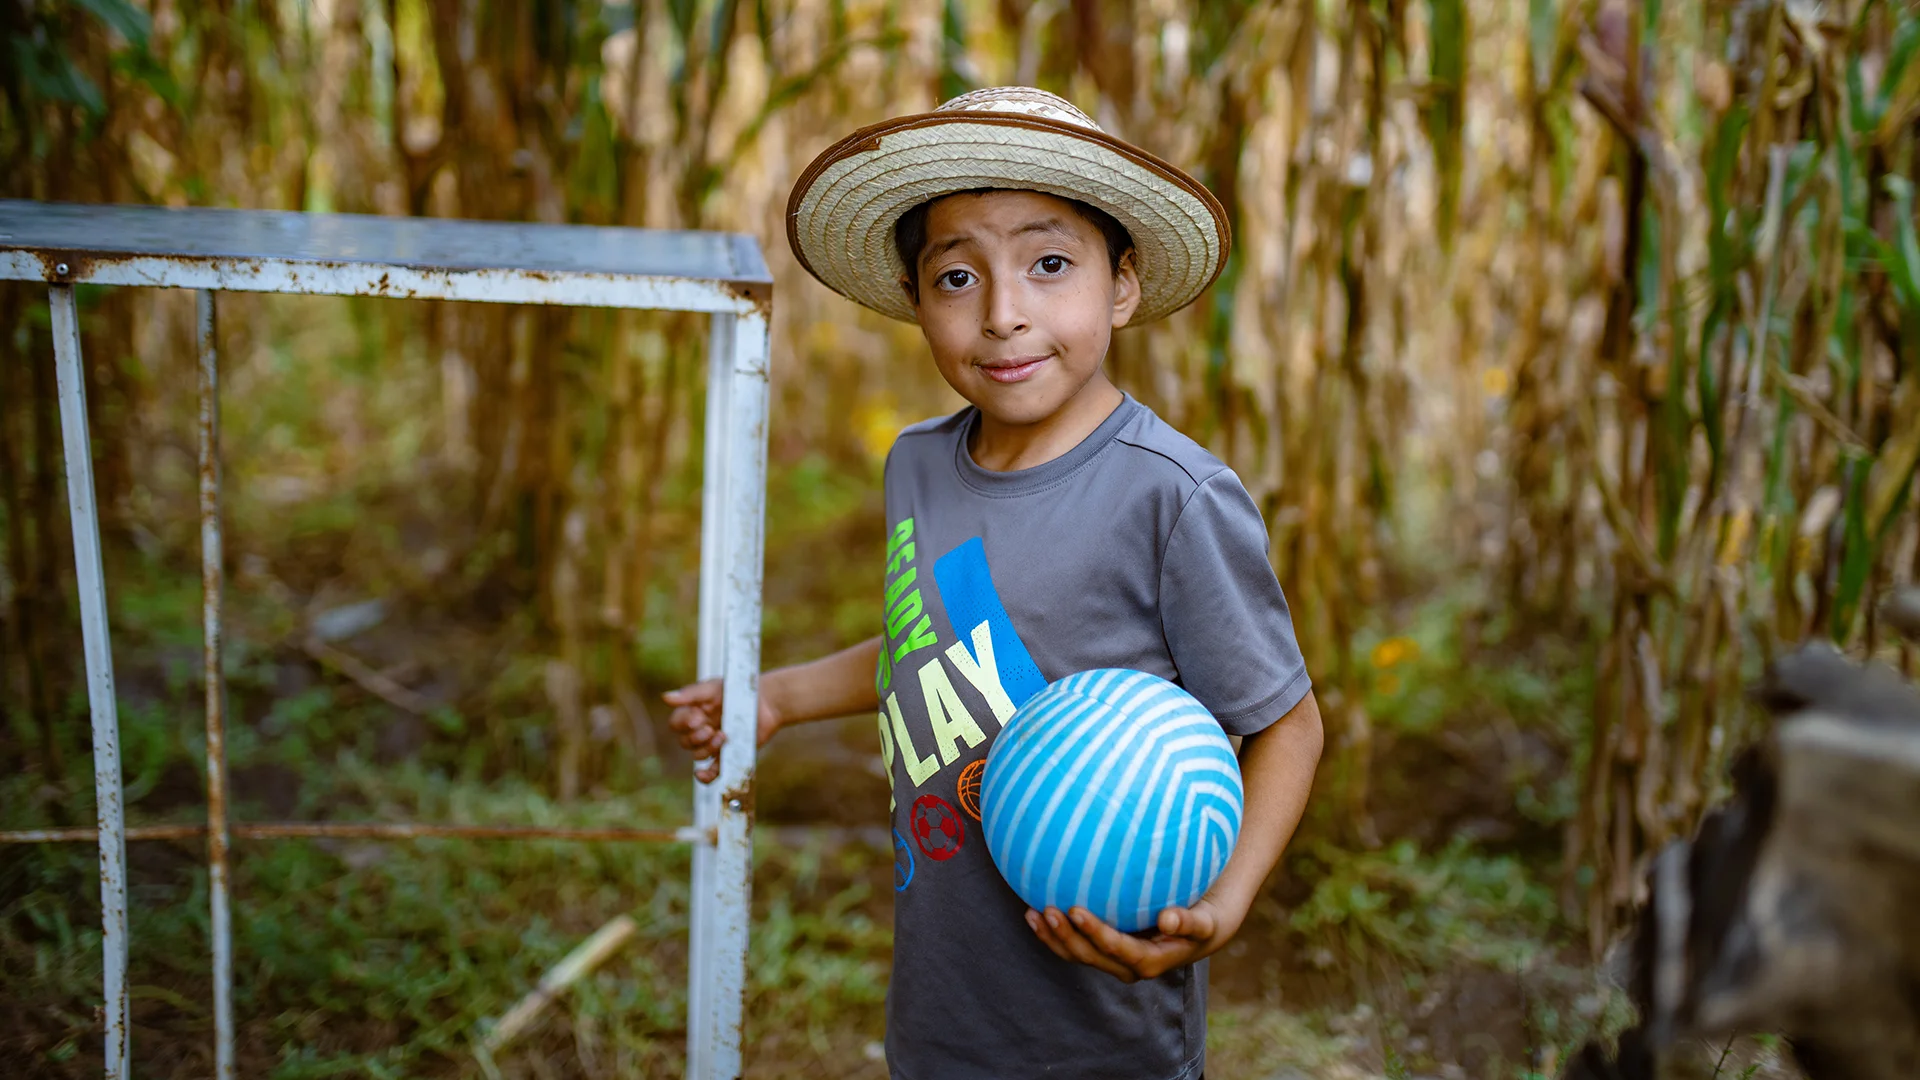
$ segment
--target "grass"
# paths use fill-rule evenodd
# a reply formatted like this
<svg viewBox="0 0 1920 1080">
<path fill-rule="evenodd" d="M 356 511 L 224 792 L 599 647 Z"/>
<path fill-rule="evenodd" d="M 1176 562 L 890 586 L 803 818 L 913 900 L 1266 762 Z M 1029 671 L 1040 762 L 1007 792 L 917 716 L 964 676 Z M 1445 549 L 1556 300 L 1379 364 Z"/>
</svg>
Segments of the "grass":
<svg viewBox="0 0 1920 1080">
<path fill-rule="evenodd" d="M 1212 1004 L 1209 1009 L 1208 1070 L 1223 1076 L 1288 1076 L 1291 1069 L 1294 1075 L 1320 1078 L 1357 1077 L 1363 1075 L 1348 1060 L 1360 1047 L 1360 1039 L 1328 1030 L 1326 1016 L 1310 1013 L 1297 1013 L 1248 1004 Z"/>
<path fill-rule="evenodd" d="M 497 1057 L 504 1075 L 662 1075 L 677 1072 L 684 1046 L 687 894 L 684 852 L 624 845 L 431 841 L 408 844 L 249 844 L 236 874 L 236 1004 L 243 1061 L 253 1075 L 279 1077 L 458 1075 L 474 1071 L 470 1040 L 596 926 L 623 911 L 641 924 L 637 940 L 563 998 L 533 1030 Z M 825 835 L 790 846 L 764 841 L 758 847 L 747 1038 L 755 1076 L 882 1075 L 868 1048 L 880 1040 L 891 931 L 887 854 Z M 1537 892 L 1508 861 L 1453 849 L 1431 857 L 1398 848 L 1333 864 L 1295 916 L 1294 930 L 1305 942 L 1361 939 L 1415 991 L 1445 987 L 1449 972 L 1484 965 L 1534 972 L 1543 962 Z M 81 1075 L 97 1069 L 89 1002 L 98 998 L 99 943 L 91 906 L 90 850 L 51 847 L 9 864 L 0 951 L 32 1033 L 9 1041 L 50 1076 Z M 1435 1064 L 1416 1031 L 1382 1006 L 1301 1003 L 1284 1007 L 1217 995 L 1210 1013 L 1210 1070 L 1226 1074 L 1365 1078 Z M 136 871 L 133 969 L 136 1061 L 145 1075 L 186 1075 L 209 1043 L 204 875 L 182 850 L 167 873 Z M 343 775 L 342 792 L 367 800 L 368 811 L 466 820 L 526 820 L 601 823 L 669 820 L 685 785 L 662 782 L 646 796 L 609 796 L 571 812 L 520 786 L 488 790 L 405 771 Z M 1592 1028 L 1541 1031 L 1570 1046 Z"/>
<path fill-rule="evenodd" d="M 633 845 L 435 840 L 412 842 L 244 842 L 235 865 L 235 989 L 242 1066 L 249 1075 L 280 1077 L 466 1075 L 476 1072 L 470 1041 L 588 934 L 621 912 L 640 923 L 637 937 L 496 1058 L 503 1076 L 673 1074 L 684 1054 L 688 857 L 683 849 Z M 1605 1023 L 1592 978 L 1564 958 L 1565 933 L 1529 853 L 1461 839 L 1393 839 L 1375 851 L 1342 846 L 1311 825 L 1233 951 L 1217 960 L 1209 1047 L 1222 1075 L 1420 1076 L 1465 1052 L 1451 1028 L 1506 1027 L 1512 1065 L 1525 1045 L 1564 1049 Z M 234 612 L 228 681 L 236 706 L 230 748 L 241 816 L 645 826 L 685 821 L 690 787 L 656 763 L 617 762 L 579 803 L 562 805 L 547 793 L 537 739 L 523 756 L 490 757 L 474 747 L 548 725 L 520 664 L 506 663 L 483 694 L 491 719 L 477 727 L 455 712 L 429 721 L 422 746 L 400 761 L 381 759 L 382 732 L 398 715 L 337 680 L 290 677 L 305 661 L 248 640 L 247 628 L 278 625 L 274 610 Z M 891 937 L 891 855 L 844 831 L 781 827 L 757 843 L 747 1037 L 755 1076 L 878 1076 Z M 73 845 L 9 850 L 0 864 L 0 970 L 4 971 L 0 1051 L 51 1076 L 94 1075 L 100 1065 L 92 1010 L 99 997 L 98 901 L 93 852 Z M 1564 736 L 1585 686 L 1570 659 L 1539 648 L 1514 656 L 1492 631 L 1464 641 L 1469 604 L 1455 596 L 1410 607 L 1398 637 L 1375 636 L 1358 649 L 1401 686 L 1377 686 L 1369 704 L 1402 753 L 1473 718 Z M 197 595 L 154 567 L 115 596 L 130 820 L 191 820 L 200 810 L 197 626 L 178 615 Z M 199 1075 L 211 1068 L 206 878 L 197 844 L 132 844 L 134 1049 L 142 1076 Z M 0 779 L 0 825 L 48 825 L 54 803 L 86 818 L 92 777 L 82 755 L 58 784 L 22 773 Z M 1471 783 L 1560 791 L 1552 770 L 1517 776 L 1496 763 Z M 1257 993 L 1227 971 L 1234 963 L 1272 969 Z M 1479 1012 L 1425 1008 L 1482 993 Z M 1519 996 L 1486 987 L 1532 986 Z"/>
<path fill-rule="evenodd" d="M 1554 923 L 1552 894 L 1513 856 L 1490 856 L 1458 839 L 1436 852 L 1422 852 L 1410 841 L 1398 841 L 1379 851 L 1343 852 L 1321 841 L 1291 861 L 1294 872 L 1315 883 L 1308 899 L 1291 913 L 1290 926 L 1310 939 L 1331 942 L 1352 959 L 1362 961 L 1376 952 L 1429 969 L 1464 962 L 1520 973 L 1537 961 L 1546 946 L 1540 932 Z"/>
<path fill-rule="evenodd" d="M 685 1050 L 689 859 L 684 849 L 558 842 L 245 842 L 235 863 L 235 995 L 242 1069 L 266 1077 L 476 1075 L 472 1039 L 595 928 L 622 912 L 640 926 L 637 937 L 496 1058 L 502 1076 L 655 1075 L 677 1073 Z M 1433 836 L 1391 833 L 1377 850 L 1338 843 L 1324 819 L 1310 823 L 1232 952 L 1217 959 L 1210 1029 L 1211 1068 L 1225 1075 L 1424 1076 L 1451 1060 L 1513 1076 L 1531 1052 L 1561 1053 L 1594 1030 L 1618 1025 L 1613 1000 L 1568 956 L 1565 933 L 1542 878 L 1551 863 L 1529 846 L 1467 840 L 1458 817 L 1488 813 L 1486 791 L 1444 818 Z M 316 669 L 284 641 L 289 611 L 259 591 L 240 591 L 229 613 L 230 756 L 241 817 L 641 825 L 685 820 L 688 782 L 655 761 L 615 760 L 574 804 L 560 804 L 544 784 L 550 724 L 539 686 L 539 658 L 487 638 L 477 654 L 505 656 L 451 708 L 419 721 L 411 750 L 394 756 L 387 735 L 407 718 Z M 1460 590 L 1405 606 L 1390 633 L 1371 632 L 1354 647 L 1370 663 L 1368 709 L 1384 735 L 1377 798 L 1437 817 L 1459 790 L 1487 788 L 1498 813 L 1538 832 L 1555 826 L 1571 804 L 1566 748 L 1577 744 L 1589 687 L 1579 655 L 1531 640 L 1523 650 L 1506 629 L 1476 615 L 1484 605 Z M 891 852 L 869 847 L 855 832 L 775 826 L 756 846 L 755 914 L 749 957 L 748 1057 L 757 1076 L 884 1076 L 878 1053 L 891 951 Z M 93 1009 L 99 997 L 98 879 L 84 845 L 12 850 L 0 861 L 0 1055 L 35 1062 L 49 1076 L 93 1075 L 99 1068 Z M 200 808 L 202 750 L 196 587 L 151 557 L 128 553 L 113 598 L 130 821 L 193 820 Z M 139 843 L 131 846 L 135 1064 L 143 1076 L 202 1075 L 212 1067 L 206 880 L 198 845 Z M 0 825 L 30 827 L 90 816 L 90 760 L 70 754 L 69 776 L 0 778 Z M 1463 771 L 1430 777 L 1423 755 L 1466 732 L 1517 731 L 1557 749 L 1526 768 L 1474 750 Z M 384 663 L 425 655 L 452 668 L 475 642 L 386 627 Z M 1467 1035 L 1500 1029 L 1497 1051 L 1475 1050 Z"/>
<path fill-rule="evenodd" d="M 686 848 L 631 844 L 433 840 L 407 842 L 241 841 L 233 864 L 235 1013 L 242 1073 L 274 1077 L 466 1075 L 477 1068 L 470 1042 L 582 939 L 621 912 L 640 924 L 637 937 L 496 1058 L 503 1075 L 655 1075 L 677 1072 L 684 1057 L 690 860 Z M 494 736 L 539 735 L 549 722 L 510 663 L 482 695 L 491 718 L 482 732 L 451 709 L 429 718 L 421 746 L 400 761 L 382 759 L 384 733 L 405 718 L 271 643 L 287 613 L 242 593 L 228 613 L 229 756 L 238 817 L 623 826 L 678 825 L 689 818 L 690 780 L 653 762 L 620 761 L 586 797 L 569 806 L 549 796 L 538 738 L 519 756 L 479 752 Z M 804 834 L 758 845 L 748 1038 L 783 1061 L 864 1060 L 865 1045 L 880 1038 L 889 949 L 891 853 Z M 0 1057 L 49 1076 L 98 1075 L 101 948 L 95 852 L 78 844 L 0 849 L 0 1016 Z M 140 555 L 126 555 L 113 596 L 128 818 L 133 824 L 191 820 L 204 815 L 196 580 Z M 138 842 L 128 845 L 134 1066 L 141 1076 L 204 1075 L 213 1067 L 207 877 L 200 843 Z M 92 818 L 91 758 L 70 753 L 63 778 L 18 770 L 0 778 L 0 829 L 42 826 Z M 83 703 L 75 703 L 74 727 L 85 729 Z"/>
<path fill-rule="evenodd" d="M 637 939 L 554 1009 L 554 1016 L 499 1056 L 507 1073 L 535 1069 L 532 1058 L 560 1055 L 625 1076 L 677 1071 L 684 1043 L 689 864 L 685 849 L 636 845 L 428 840 L 408 843 L 242 843 L 234 877 L 235 1004 L 242 1060 L 253 1074 L 282 1077 L 446 1075 L 472 1068 L 470 1040 L 593 929 L 623 911 L 640 923 Z M 878 1039 L 891 934 L 881 887 L 891 869 L 886 853 L 810 841 L 791 847 L 762 843 L 750 972 L 750 1037 L 830 1055 L 836 1034 L 852 1028 Z M 98 999 L 100 950 L 92 850 L 82 846 L 47 846 L 12 855 L 0 872 L 0 959 L 24 1020 L 7 1041 L 51 1075 L 80 1075 L 97 1069 L 90 1002 Z M 206 877 L 196 846 L 134 844 L 131 901 L 135 1063 L 148 1075 L 167 1075 L 209 1044 Z M 332 769 L 327 801 L 353 818 L 629 825 L 684 821 L 689 785 L 651 774 L 631 793 L 603 793 L 577 807 L 561 807 L 523 782 L 473 784 L 412 767 L 378 771 L 348 757 Z"/>
</svg>

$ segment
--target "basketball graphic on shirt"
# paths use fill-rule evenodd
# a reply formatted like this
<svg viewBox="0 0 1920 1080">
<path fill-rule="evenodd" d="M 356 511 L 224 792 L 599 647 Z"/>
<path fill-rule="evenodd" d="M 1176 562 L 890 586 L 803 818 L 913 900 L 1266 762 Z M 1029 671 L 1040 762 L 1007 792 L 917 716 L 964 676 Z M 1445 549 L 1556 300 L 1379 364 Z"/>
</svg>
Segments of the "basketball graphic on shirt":
<svg viewBox="0 0 1920 1080">
<path fill-rule="evenodd" d="M 934 795 L 923 795 L 915 801 L 912 809 L 911 828 L 914 838 L 923 853 L 937 861 L 945 861 L 958 853 L 964 843 L 965 831 L 961 816 L 948 802 Z"/>
<path fill-rule="evenodd" d="M 965 766 L 959 776 L 956 787 L 957 802 L 964 813 L 976 821 L 980 821 L 980 801 L 981 777 L 985 764 L 985 759 L 978 759 Z"/>
</svg>

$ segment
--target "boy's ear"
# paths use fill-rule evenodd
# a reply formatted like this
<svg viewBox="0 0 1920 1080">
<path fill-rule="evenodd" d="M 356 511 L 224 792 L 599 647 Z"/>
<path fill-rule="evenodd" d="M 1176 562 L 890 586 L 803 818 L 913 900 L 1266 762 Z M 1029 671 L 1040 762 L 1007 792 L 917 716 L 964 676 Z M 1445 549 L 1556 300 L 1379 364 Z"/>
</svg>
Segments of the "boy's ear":
<svg viewBox="0 0 1920 1080">
<path fill-rule="evenodd" d="M 918 290 L 911 274 L 900 276 L 898 283 L 907 298 L 910 305 L 917 309 L 919 305 L 919 299 Z"/>
<path fill-rule="evenodd" d="M 1114 275 L 1114 300 L 1112 326 L 1115 330 L 1126 326 L 1138 308 L 1142 298 L 1140 282 L 1135 264 L 1135 250 L 1129 247 L 1121 256 Z"/>
</svg>

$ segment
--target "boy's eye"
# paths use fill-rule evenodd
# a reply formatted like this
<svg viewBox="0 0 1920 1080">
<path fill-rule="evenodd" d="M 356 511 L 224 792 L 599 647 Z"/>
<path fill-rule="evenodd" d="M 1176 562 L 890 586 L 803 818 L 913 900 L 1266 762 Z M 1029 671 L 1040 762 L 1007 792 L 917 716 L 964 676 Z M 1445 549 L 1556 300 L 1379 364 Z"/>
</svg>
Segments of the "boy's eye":
<svg viewBox="0 0 1920 1080">
<path fill-rule="evenodd" d="M 973 275 L 968 271 L 955 268 L 940 275 L 936 282 L 944 289 L 955 290 L 963 288 L 971 282 Z"/>
<path fill-rule="evenodd" d="M 1068 261 L 1064 256 L 1056 255 L 1048 255 L 1041 258 L 1035 263 L 1035 269 L 1046 275 L 1056 275 L 1063 272 L 1068 265 Z"/>
</svg>

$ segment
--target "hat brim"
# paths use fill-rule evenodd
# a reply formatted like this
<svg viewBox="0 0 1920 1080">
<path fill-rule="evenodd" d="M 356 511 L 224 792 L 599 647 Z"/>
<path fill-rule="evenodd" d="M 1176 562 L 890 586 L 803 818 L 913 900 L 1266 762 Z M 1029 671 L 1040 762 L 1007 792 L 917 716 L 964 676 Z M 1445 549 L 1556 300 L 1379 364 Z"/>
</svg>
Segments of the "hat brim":
<svg viewBox="0 0 1920 1080">
<path fill-rule="evenodd" d="M 850 299 L 896 319 L 915 321 L 914 311 L 900 284 L 907 271 L 894 245 L 894 227 L 901 216 L 916 205 L 950 193 L 985 188 L 1034 190 L 1088 203 L 1112 215 L 1132 236 L 1142 297 L 1132 324 L 1154 321 L 1190 303 L 1220 275 L 1231 244 L 1225 211 L 1209 190 L 1177 167 L 1110 135 L 1049 118 L 999 111 L 948 111 L 901 117 L 858 130 L 822 152 L 796 182 L 787 209 L 789 244 L 802 265 L 821 282 Z"/>
</svg>

